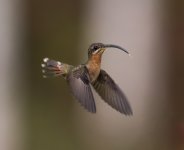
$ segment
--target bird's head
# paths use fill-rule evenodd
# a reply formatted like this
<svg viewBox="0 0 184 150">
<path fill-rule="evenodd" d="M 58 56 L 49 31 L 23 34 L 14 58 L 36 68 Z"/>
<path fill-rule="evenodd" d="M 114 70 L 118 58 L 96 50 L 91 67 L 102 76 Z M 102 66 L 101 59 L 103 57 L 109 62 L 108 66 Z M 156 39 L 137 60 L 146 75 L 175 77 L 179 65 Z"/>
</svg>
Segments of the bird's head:
<svg viewBox="0 0 184 150">
<path fill-rule="evenodd" d="M 129 53 L 129 52 L 123 48 L 117 45 L 111 44 L 96 43 L 94 43 L 90 45 L 88 51 L 88 57 L 92 56 L 93 55 L 102 55 L 104 51 L 108 48 L 116 48 L 121 50 L 127 53 L 128 55 Z"/>
</svg>

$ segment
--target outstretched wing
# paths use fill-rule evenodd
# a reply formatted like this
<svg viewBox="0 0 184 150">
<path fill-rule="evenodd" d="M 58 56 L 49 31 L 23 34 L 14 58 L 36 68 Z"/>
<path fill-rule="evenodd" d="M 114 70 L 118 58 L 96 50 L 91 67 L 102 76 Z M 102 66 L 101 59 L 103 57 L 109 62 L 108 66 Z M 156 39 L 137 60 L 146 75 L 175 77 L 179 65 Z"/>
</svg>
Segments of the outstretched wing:
<svg viewBox="0 0 184 150">
<path fill-rule="evenodd" d="M 127 99 L 124 94 L 118 86 L 108 74 L 103 70 L 101 70 L 99 75 L 97 79 L 92 84 L 96 91 L 101 97 L 102 99 L 115 109 L 121 113 L 125 114 L 126 115 L 133 115 L 131 107 Z"/>
<path fill-rule="evenodd" d="M 89 80 L 88 71 L 86 67 L 84 66 L 80 66 L 78 67 L 73 69 L 67 76 L 67 78 L 66 78 L 71 90 L 71 91 L 76 98 L 80 103 L 83 106 L 90 112 L 94 113 L 96 112 L 96 108 L 94 98 L 91 89 Z"/>
</svg>

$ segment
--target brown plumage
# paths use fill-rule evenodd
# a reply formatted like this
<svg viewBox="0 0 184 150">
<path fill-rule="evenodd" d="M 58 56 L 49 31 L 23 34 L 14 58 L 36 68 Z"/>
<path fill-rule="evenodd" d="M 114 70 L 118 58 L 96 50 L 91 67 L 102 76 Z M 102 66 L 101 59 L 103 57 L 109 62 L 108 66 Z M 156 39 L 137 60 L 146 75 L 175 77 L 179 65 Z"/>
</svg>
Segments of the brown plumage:
<svg viewBox="0 0 184 150">
<path fill-rule="evenodd" d="M 90 79 L 91 82 L 95 81 L 98 76 L 100 72 L 101 64 L 101 60 L 102 54 L 95 54 L 91 56 L 88 61 L 86 65 L 86 67 L 87 67 Z"/>
</svg>

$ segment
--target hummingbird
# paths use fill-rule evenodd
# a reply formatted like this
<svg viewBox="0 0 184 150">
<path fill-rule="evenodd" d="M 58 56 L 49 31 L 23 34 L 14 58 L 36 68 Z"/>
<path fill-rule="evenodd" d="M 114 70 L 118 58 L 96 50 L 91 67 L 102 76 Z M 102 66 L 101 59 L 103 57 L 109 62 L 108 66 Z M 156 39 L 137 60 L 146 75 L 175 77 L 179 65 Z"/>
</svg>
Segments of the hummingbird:
<svg viewBox="0 0 184 150">
<path fill-rule="evenodd" d="M 52 59 L 46 58 L 43 59 L 43 63 L 41 64 L 43 75 L 44 78 L 51 77 L 58 77 L 62 76 L 66 80 L 73 95 L 85 109 L 92 113 L 96 113 L 96 107 L 93 94 L 91 88 L 93 87 L 100 97 L 113 108 L 121 113 L 125 115 L 132 115 L 133 113 L 130 105 L 125 95 L 120 88 L 110 76 L 107 72 L 102 69 L 101 68 L 101 63 L 102 55 L 106 49 L 110 48 L 114 48 L 119 49 L 123 51 L 128 54 L 130 53 L 125 49 L 117 45 L 112 44 L 94 43 L 89 46 L 88 51 L 88 59 L 86 63 L 79 65 L 75 67 L 75 66 L 60 62 Z"/>
</svg>

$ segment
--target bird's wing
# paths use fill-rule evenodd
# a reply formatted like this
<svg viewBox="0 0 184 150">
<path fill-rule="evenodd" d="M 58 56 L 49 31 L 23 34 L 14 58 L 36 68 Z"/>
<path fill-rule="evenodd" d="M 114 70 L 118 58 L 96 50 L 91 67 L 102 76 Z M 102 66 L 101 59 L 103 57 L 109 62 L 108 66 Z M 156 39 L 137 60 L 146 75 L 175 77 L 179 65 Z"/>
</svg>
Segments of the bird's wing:
<svg viewBox="0 0 184 150">
<path fill-rule="evenodd" d="M 89 79 L 88 71 L 86 67 L 84 66 L 80 66 L 78 67 L 73 69 L 67 76 L 67 78 L 66 78 L 71 90 L 71 91 L 76 98 L 80 103 L 83 106 L 90 112 L 94 113 L 96 112 L 96 108 L 94 98 L 91 89 Z"/>
<path fill-rule="evenodd" d="M 126 115 L 133 115 L 131 107 L 127 99 L 124 94 L 118 86 L 108 74 L 103 70 L 101 70 L 99 75 L 98 77 L 92 84 L 98 94 L 100 95 L 102 99 L 115 109 L 121 113 L 125 114 Z"/>
</svg>

